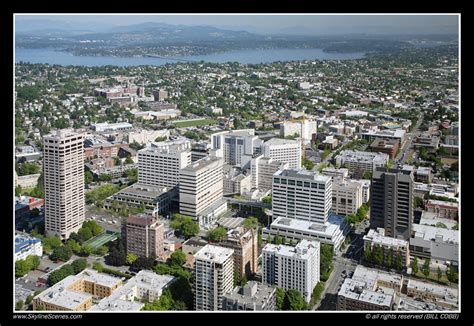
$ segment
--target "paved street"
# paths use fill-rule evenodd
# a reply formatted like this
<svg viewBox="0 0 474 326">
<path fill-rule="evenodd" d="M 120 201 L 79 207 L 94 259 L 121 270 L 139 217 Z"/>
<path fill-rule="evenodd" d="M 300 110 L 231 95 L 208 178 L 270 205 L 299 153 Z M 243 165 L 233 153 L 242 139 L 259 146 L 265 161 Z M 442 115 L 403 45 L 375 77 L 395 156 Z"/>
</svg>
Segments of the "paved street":
<svg viewBox="0 0 474 326">
<path fill-rule="evenodd" d="M 404 164 L 408 158 L 410 150 L 412 145 L 413 139 L 414 138 L 418 135 L 418 130 L 423 121 L 423 114 L 420 114 L 417 123 L 409 136 L 408 140 L 405 145 L 400 151 L 399 155 L 395 158 L 400 164 Z"/>
</svg>

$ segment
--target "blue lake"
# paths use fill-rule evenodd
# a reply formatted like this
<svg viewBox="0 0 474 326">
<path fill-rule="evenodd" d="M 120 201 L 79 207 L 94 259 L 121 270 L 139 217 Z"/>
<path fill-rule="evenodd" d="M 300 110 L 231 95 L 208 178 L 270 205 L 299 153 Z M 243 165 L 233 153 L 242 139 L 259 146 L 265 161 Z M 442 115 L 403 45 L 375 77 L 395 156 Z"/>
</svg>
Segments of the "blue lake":
<svg viewBox="0 0 474 326">
<path fill-rule="evenodd" d="M 215 63 L 236 62 L 244 64 L 250 64 L 269 63 L 279 61 L 318 60 L 342 60 L 362 58 L 365 53 L 329 53 L 325 52 L 321 49 L 266 49 L 262 50 L 247 50 L 231 51 L 206 55 L 177 57 L 175 58 L 194 61 L 202 61 Z M 163 65 L 169 63 L 175 63 L 180 61 L 169 58 L 133 57 L 86 56 L 75 56 L 70 53 L 62 51 L 57 51 L 50 49 L 29 49 L 17 48 L 15 51 L 15 62 L 43 63 L 65 65 L 102 66 L 106 65 L 125 66 L 154 65 Z"/>
</svg>

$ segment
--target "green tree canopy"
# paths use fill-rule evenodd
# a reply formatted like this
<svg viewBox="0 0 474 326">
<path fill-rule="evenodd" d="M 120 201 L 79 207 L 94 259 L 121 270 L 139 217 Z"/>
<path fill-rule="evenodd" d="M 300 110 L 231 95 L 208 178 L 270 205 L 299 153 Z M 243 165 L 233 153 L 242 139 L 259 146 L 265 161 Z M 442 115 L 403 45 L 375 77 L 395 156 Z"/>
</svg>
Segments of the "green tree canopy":
<svg viewBox="0 0 474 326">
<path fill-rule="evenodd" d="M 218 242 L 224 239 L 227 233 L 227 231 L 225 228 L 221 227 L 218 227 L 214 229 L 208 231 L 207 235 L 208 239 L 214 242 Z"/>
<path fill-rule="evenodd" d="M 303 311 L 308 309 L 307 305 L 305 300 L 301 293 L 298 290 L 294 289 L 289 289 L 286 293 L 283 306 L 284 306 L 284 310 Z"/>
</svg>

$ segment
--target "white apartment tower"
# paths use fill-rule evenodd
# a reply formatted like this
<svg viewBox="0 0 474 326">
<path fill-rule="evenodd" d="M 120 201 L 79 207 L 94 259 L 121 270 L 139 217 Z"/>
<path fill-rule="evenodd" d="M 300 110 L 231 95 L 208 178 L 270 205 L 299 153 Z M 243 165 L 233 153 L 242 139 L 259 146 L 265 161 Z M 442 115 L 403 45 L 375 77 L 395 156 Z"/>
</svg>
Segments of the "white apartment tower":
<svg viewBox="0 0 474 326">
<path fill-rule="evenodd" d="M 285 290 L 294 289 L 298 290 L 309 303 L 314 288 L 320 280 L 320 243 L 315 241 L 302 240 L 296 247 L 280 245 L 267 244 L 262 251 L 262 259 L 263 271 L 262 280 L 264 284 L 275 285 Z"/>
<path fill-rule="evenodd" d="M 216 157 L 206 157 L 195 162 L 182 169 L 180 173 L 179 198 L 179 206 L 181 214 L 193 217 L 199 219 L 200 214 L 204 211 L 220 203 L 223 197 L 223 159 Z"/>
<path fill-rule="evenodd" d="M 233 256 L 233 249 L 210 245 L 206 245 L 194 255 L 195 261 L 194 304 L 195 311 L 213 311 L 222 310 L 222 303 L 224 295 L 232 292 L 233 288 L 234 263 Z"/>
<path fill-rule="evenodd" d="M 263 156 L 285 163 L 289 163 L 290 168 L 301 168 L 302 148 L 302 144 L 301 140 L 282 139 L 278 138 L 272 138 L 263 144 L 262 152 Z"/>
<path fill-rule="evenodd" d="M 138 183 L 140 184 L 158 187 L 165 187 L 168 189 L 175 189 L 174 191 L 177 195 L 177 188 L 180 177 L 180 170 L 191 164 L 191 157 L 190 144 L 186 143 L 181 143 L 172 145 L 171 142 L 161 142 L 144 149 L 138 151 Z"/>
<path fill-rule="evenodd" d="M 63 129 L 43 137 L 44 146 L 43 153 L 44 184 L 45 202 L 45 230 L 47 235 L 56 235 L 65 241 L 69 237 L 71 233 L 76 232 L 80 229 L 85 218 L 84 175 L 84 157 L 83 150 L 84 134 L 74 132 L 72 129 Z"/>
<path fill-rule="evenodd" d="M 323 224 L 327 222 L 332 206 L 332 178 L 327 176 L 319 175 L 316 172 L 303 169 L 278 170 L 273 176 L 272 195 L 272 202 L 273 220 L 281 217 L 309 221 Z"/>
</svg>

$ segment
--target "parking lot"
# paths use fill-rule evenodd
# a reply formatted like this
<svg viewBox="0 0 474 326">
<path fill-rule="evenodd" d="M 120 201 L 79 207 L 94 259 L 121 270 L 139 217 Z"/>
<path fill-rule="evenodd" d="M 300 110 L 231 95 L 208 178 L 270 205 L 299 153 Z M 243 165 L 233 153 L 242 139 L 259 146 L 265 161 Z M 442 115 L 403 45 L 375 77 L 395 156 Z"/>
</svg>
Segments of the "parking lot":
<svg viewBox="0 0 474 326">
<path fill-rule="evenodd" d="M 86 221 L 93 220 L 95 220 L 100 226 L 106 230 L 112 231 L 115 232 L 120 232 L 121 227 L 121 223 L 122 217 L 117 215 L 113 215 L 107 212 L 101 213 L 92 212 L 88 210 L 86 210 Z"/>
</svg>

